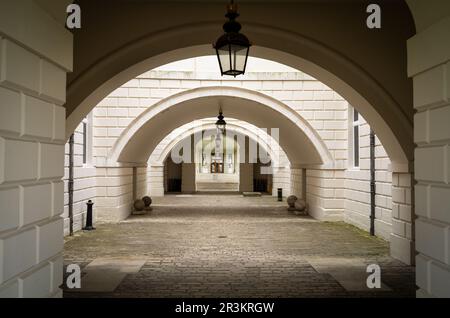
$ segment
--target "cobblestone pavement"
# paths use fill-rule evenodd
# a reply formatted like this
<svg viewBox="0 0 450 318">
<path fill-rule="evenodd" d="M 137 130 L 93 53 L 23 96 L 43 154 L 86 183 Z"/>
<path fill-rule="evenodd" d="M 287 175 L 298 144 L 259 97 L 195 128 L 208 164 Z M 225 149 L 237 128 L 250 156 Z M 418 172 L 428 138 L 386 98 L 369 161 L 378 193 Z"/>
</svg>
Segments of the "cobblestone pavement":
<svg viewBox="0 0 450 318">
<path fill-rule="evenodd" d="M 153 212 L 146 216 L 134 216 L 118 224 L 96 224 L 98 230 L 87 233 L 79 233 L 65 241 L 65 265 L 76 263 L 84 267 L 95 259 L 144 260 L 145 264 L 139 271 L 127 275 L 113 292 L 75 292 L 67 289 L 63 292 L 65 297 L 213 297 L 415 297 L 414 269 L 390 258 L 388 244 L 344 223 L 319 222 L 307 217 L 297 217 L 286 211 L 285 203 L 278 203 L 273 197 L 245 198 L 237 196 L 170 196 L 155 200 Z M 380 291 L 352 289 L 341 283 L 339 273 L 350 278 L 350 285 L 366 284 L 359 275 L 351 276 L 352 270 L 365 271 L 366 264 L 380 264 L 382 271 L 382 282 L 390 289 Z M 317 263 L 322 264 L 322 268 L 317 268 Z"/>
</svg>

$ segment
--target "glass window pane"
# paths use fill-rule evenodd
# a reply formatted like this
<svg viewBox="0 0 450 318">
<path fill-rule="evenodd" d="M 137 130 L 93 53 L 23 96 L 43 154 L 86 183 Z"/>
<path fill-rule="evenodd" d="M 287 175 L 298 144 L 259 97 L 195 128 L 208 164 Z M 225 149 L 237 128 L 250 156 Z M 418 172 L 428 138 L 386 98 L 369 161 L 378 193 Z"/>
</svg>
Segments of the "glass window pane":
<svg viewBox="0 0 450 318">
<path fill-rule="evenodd" d="M 86 164 L 87 162 L 87 123 L 85 122 L 83 122 L 83 164 Z"/>
<path fill-rule="evenodd" d="M 359 141 L 359 126 L 355 126 L 354 129 L 354 146 L 353 144 L 354 152 L 354 165 L 355 167 L 359 167 L 359 153 L 360 151 L 359 146 L 360 148 Z"/>
<path fill-rule="evenodd" d="M 355 122 L 359 121 L 359 114 L 357 110 L 355 108 L 354 110 L 353 121 Z"/>
</svg>

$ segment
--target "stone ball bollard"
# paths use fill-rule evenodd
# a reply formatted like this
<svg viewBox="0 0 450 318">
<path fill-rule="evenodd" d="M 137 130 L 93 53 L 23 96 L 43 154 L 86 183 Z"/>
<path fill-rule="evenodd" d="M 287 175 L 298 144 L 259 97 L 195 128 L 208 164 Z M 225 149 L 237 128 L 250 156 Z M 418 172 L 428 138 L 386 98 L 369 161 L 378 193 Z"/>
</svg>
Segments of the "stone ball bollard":
<svg viewBox="0 0 450 318">
<path fill-rule="evenodd" d="M 288 211 L 292 212 L 296 210 L 295 208 L 295 204 L 298 199 L 296 196 L 292 195 L 287 198 L 287 202 L 289 207 L 288 206 Z"/>
<path fill-rule="evenodd" d="M 295 212 L 293 212 L 297 215 L 307 215 L 307 205 L 305 200 L 297 200 L 295 203 Z"/>
<path fill-rule="evenodd" d="M 151 205 L 152 203 L 152 201 L 151 197 L 147 196 L 146 196 L 142 198 L 143 203 L 144 201 L 145 206 L 145 210 L 148 211 L 152 211 Z"/>
<path fill-rule="evenodd" d="M 145 210 L 145 205 L 144 201 L 139 199 L 140 200 L 135 200 L 134 205 L 133 203 L 134 210 L 133 215 L 141 215 L 147 213 L 143 210 Z"/>
<path fill-rule="evenodd" d="M 142 200 L 147 208 L 148 207 L 152 204 L 152 199 L 148 196 L 144 196 L 142 199 Z"/>
</svg>

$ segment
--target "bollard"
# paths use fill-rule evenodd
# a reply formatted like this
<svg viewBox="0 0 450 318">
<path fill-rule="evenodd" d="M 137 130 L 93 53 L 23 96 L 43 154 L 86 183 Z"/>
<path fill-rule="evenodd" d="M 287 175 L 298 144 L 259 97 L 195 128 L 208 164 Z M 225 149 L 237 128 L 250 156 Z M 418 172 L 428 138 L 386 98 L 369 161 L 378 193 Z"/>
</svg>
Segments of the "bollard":
<svg viewBox="0 0 450 318">
<path fill-rule="evenodd" d="M 280 202 L 284 201 L 283 200 L 282 188 L 278 188 L 278 201 Z"/>
<path fill-rule="evenodd" d="M 86 226 L 82 229 L 85 231 L 91 231 L 96 229 L 93 226 L 93 206 L 94 204 L 90 199 L 87 203 L 87 211 L 86 222 Z"/>
</svg>

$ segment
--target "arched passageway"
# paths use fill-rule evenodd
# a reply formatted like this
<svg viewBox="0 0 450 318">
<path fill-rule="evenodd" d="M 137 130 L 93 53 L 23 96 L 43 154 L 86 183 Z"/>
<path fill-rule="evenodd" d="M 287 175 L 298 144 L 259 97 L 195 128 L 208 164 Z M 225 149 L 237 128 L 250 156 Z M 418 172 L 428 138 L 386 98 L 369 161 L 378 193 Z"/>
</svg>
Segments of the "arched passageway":
<svg viewBox="0 0 450 318">
<path fill-rule="evenodd" d="M 62 166 L 61 155 L 52 155 L 49 160 L 41 160 L 38 169 L 15 169 L 15 165 L 34 167 L 23 163 L 24 158 L 40 158 L 42 152 L 36 155 L 34 151 L 43 145 L 62 150 L 64 141 L 64 128 L 60 120 L 64 115 L 65 90 L 62 84 L 65 73 L 72 69 L 72 37 L 63 26 L 64 14 L 55 14 L 48 1 L 26 1 L 12 5 L 15 14 L 2 10 L 6 22 L 14 19 L 14 23 L 2 25 L 2 63 L 8 63 L 8 70 L 19 70 L 17 77 L 11 77 L 12 72 L 3 73 L 2 88 L 37 98 L 42 102 L 35 108 L 47 110 L 39 123 L 24 110 L 4 127 L 1 146 L 6 159 L 1 162 L 2 180 L 6 185 L 11 204 L 6 222 L 1 224 L 7 233 L 0 238 L 5 245 L 16 238 L 20 249 L 24 251 L 28 241 L 39 241 L 30 255 L 47 255 L 46 259 L 17 260 L 14 249 L 5 250 L 1 259 L 3 267 L 1 292 L 11 295 L 25 296 L 29 295 L 58 296 L 60 292 L 56 285 L 46 289 L 17 288 L 16 280 L 26 278 L 41 278 L 49 284 L 58 281 L 57 274 L 61 265 L 61 239 L 59 214 L 63 203 L 57 200 L 50 205 L 51 199 L 61 197 L 63 186 L 60 181 Z M 407 155 L 392 156 L 394 171 L 409 171 L 407 164 L 412 161 L 412 86 L 406 75 L 406 40 L 415 34 L 412 18 L 404 1 L 398 1 L 386 16 L 387 26 L 383 31 L 371 33 L 365 28 L 361 14 L 365 10 L 358 5 L 348 10 L 340 10 L 332 5 L 326 9 L 300 4 L 294 4 L 280 8 L 272 3 L 257 8 L 249 4 L 244 5 L 245 21 L 253 38 L 259 40 L 260 47 L 280 49 L 286 53 L 312 61 L 342 79 L 370 102 L 387 124 L 375 127 L 391 155 L 402 148 Z M 427 6 L 428 10 L 416 10 L 418 35 L 409 41 L 409 76 L 417 80 L 415 105 L 419 112 L 415 116 L 418 161 L 416 167 L 419 182 L 417 204 L 420 226 L 417 230 L 419 258 L 418 271 L 421 296 L 448 295 L 448 260 L 444 259 L 445 235 L 431 235 L 445 232 L 448 227 L 445 202 L 448 185 L 445 178 L 448 154 L 444 145 L 448 144 L 449 136 L 441 120 L 448 107 L 447 89 L 445 77 L 449 57 L 446 38 L 448 34 L 448 6 Z M 68 132 L 72 131 L 76 124 L 96 103 L 90 94 L 109 79 L 150 56 L 158 56 L 178 49 L 208 43 L 217 36 L 222 20 L 214 17 L 223 10 L 222 6 L 212 4 L 196 6 L 199 17 L 183 15 L 184 9 L 162 22 L 163 13 L 151 22 L 139 15 L 148 17 L 150 11 L 172 13 L 164 4 L 137 10 L 126 1 L 111 6 L 111 15 L 98 16 L 96 8 L 104 8 L 105 2 L 84 1 L 87 11 L 86 29 L 75 35 L 75 72 L 70 79 L 70 95 L 68 99 L 68 114 L 80 113 L 69 119 Z M 260 25 L 261 21 L 273 21 L 273 29 L 292 33 L 319 45 L 318 50 L 299 50 L 299 46 L 290 41 L 277 41 L 266 32 L 260 35 L 250 25 Z M 30 195 L 49 198 L 33 205 L 40 213 L 29 218 L 26 200 Z M 191 37 L 177 34 L 177 26 L 193 26 L 192 17 L 198 27 L 186 31 L 199 30 L 198 42 Z M 32 63 L 50 62 L 52 67 L 45 63 L 34 68 L 42 77 L 22 70 L 31 61 L 25 57 L 32 57 Z M 401 185 L 409 182 L 396 178 L 399 186 L 396 197 L 414 201 Z M 48 233 L 57 244 L 48 247 L 44 238 L 42 243 L 36 233 Z M 129 53 L 127 59 L 111 58 L 103 63 L 103 58 L 111 57 L 122 48 Z M 122 23 L 119 17 L 126 11 L 136 18 Z M 399 137 L 395 145 L 389 147 L 386 135 Z M 343 57 L 344 63 L 336 63 L 335 57 L 325 61 L 326 54 Z M 25 26 L 34 36 L 26 37 L 17 32 Z M 370 110 L 365 110 L 363 101 L 359 107 L 364 116 L 370 121 Z M 15 151 L 19 146 L 33 155 L 24 156 Z M 149 39 L 148 46 L 139 46 L 137 39 Z M 47 162 L 60 169 L 56 171 L 40 165 Z M 317 76 L 332 87 L 338 90 L 338 85 Z M 38 129 L 28 131 L 28 123 L 36 124 Z M 130 33 L 117 31 L 124 28 L 124 23 L 128 24 Z M 117 83 L 105 88 L 110 91 L 121 85 Z M 100 34 L 112 37 L 99 42 Z M 42 29 L 35 26 L 41 26 L 52 32 L 38 33 Z M 339 90 L 349 102 L 351 95 Z M 76 107 L 84 102 L 89 106 L 84 109 Z M 57 103 L 55 107 L 48 107 L 44 102 Z M 19 196 L 16 188 L 28 191 Z M 50 36 L 56 47 L 48 46 Z M 107 93 L 94 97 L 100 101 Z M 61 16 L 54 22 L 49 16 Z M 349 70 L 349 64 L 356 70 L 354 74 Z M 168 61 L 177 59 L 167 54 Z M 417 12 L 427 12 L 425 18 Z M 431 170 L 429 162 L 436 163 Z M 329 18 L 321 24 L 323 16 Z M 358 104 L 355 97 L 351 104 Z M 399 21 L 407 21 L 397 27 Z M 17 56 L 14 52 L 26 53 Z M 402 115 L 406 120 L 398 120 Z M 47 74 L 51 69 L 53 76 Z"/>
<path fill-rule="evenodd" d="M 238 121 L 234 119 L 228 119 L 227 130 L 233 133 L 231 135 L 241 138 L 248 137 L 256 144 L 260 144 L 268 155 L 272 158 L 274 167 L 290 165 L 290 162 L 284 151 L 278 143 L 268 132 L 248 123 L 242 121 Z M 150 157 L 149 164 L 159 164 L 165 161 L 170 156 L 171 152 L 177 145 L 190 136 L 206 131 L 210 131 L 211 133 L 216 130 L 215 119 L 205 119 L 193 122 L 180 127 L 174 131 L 168 136 L 156 147 L 159 151 L 154 150 Z"/>
<path fill-rule="evenodd" d="M 290 163 L 285 153 L 275 139 L 266 132 L 250 124 L 232 119 L 227 119 L 226 147 L 230 158 L 224 161 L 224 168 L 219 175 L 211 175 L 212 162 L 208 155 L 212 151 L 212 147 L 203 147 L 198 145 L 203 142 L 204 138 L 215 137 L 216 133 L 215 121 L 206 119 L 185 125 L 174 131 L 160 143 L 153 152 L 148 163 L 152 171 L 164 168 L 164 188 L 165 192 L 220 192 L 261 192 L 276 195 L 276 188 L 282 188 L 287 193 L 292 193 L 290 179 L 280 183 L 283 174 L 291 174 Z M 147 192 L 152 195 L 158 195 L 152 189 L 161 189 L 161 179 L 152 177 L 149 181 Z M 190 149 L 189 154 L 193 162 L 183 162 L 184 155 L 179 157 L 179 153 L 187 150 Z M 183 173 L 183 169 L 189 169 L 189 174 Z M 223 172 L 229 175 L 222 177 Z M 188 183 L 183 179 L 192 180 Z M 235 149 L 230 153 L 229 148 Z M 228 154 L 223 154 L 225 159 Z"/>
<path fill-rule="evenodd" d="M 402 75 L 406 70 L 402 58 L 406 53 L 405 40 L 414 34 L 415 28 L 409 9 L 403 1 L 383 3 L 391 9 L 383 18 L 386 26 L 377 34 L 361 26 L 365 20 L 359 14 L 365 10 L 364 4 L 352 4 L 339 1 L 325 9 L 300 3 L 289 6 L 257 6 L 247 5 L 246 18 L 242 20 L 246 27 L 246 33 L 255 43 L 252 52 L 253 56 L 274 60 L 304 71 L 326 84 L 342 96 L 363 115 L 377 135 L 387 152 L 391 162 L 389 169 L 394 172 L 395 188 L 392 193 L 396 208 L 405 212 L 406 217 L 399 217 L 403 234 L 391 237 L 397 242 L 392 253 L 408 263 L 414 262 L 412 235 L 408 235 L 414 217 L 411 176 L 413 159 L 412 124 L 413 113 L 410 107 L 412 99 L 412 82 Z M 112 91 L 144 71 L 169 62 L 185 58 L 212 54 L 211 38 L 216 38 L 218 21 L 214 18 L 216 5 L 199 6 L 195 14 L 187 18 L 181 15 L 170 21 L 159 21 L 144 30 L 139 30 L 139 23 L 127 26 L 129 31 L 136 30 L 132 37 L 121 38 L 96 50 L 96 44 L 92 34 L 79 34 L 75 50 L 88 46 L 92 49 L 92 55 L 80 57 L 78 71 L 69 79 L 68 92 L 68 123 L 67 130 L 69 134 L 85 114 Z M 136 7 L 121 4 L 111 6 L 109 15 L 101 26 L 111 26 L 110 30 L 121 25 L 121 15 L 128 10 L 135 17 L 145 13 L 145 7 Z M 317 32 L 311 21 L 323 21 L 323 25 L 339 24 L 342 28 L 332 28 L 335 33 Z M 308 12 L 308 18 L 302 19 L 292 13 L 295 8 L 300 12 Z M 404 22 L 400 28 L 397 21 L 402 16 Z M 324 12 L 330 13 L 329 19 L 323 20 Z M 272 18 L 275 12 L 279 14 L 283 19 Z M 88 25 L 95 20 L 92 16 L 87 19 Z M 270 27 L 260 21 L 271 21 Z M 127 153 L 133 153 L 133 148 L 127 148 Z M 351 39 L 344 35 L 354 33 Z M 317 20 L 310 18 L 317 13 Z M 315 214 L 322 215 L 320 208 Z M 411 251 L 404 255 L 404 249 Z M 359 43 L 357 49 L 353 43 Z M 164 10 L 163 4 L 159 9 Z"/>
<path fill-rule="evenodd" d="M 174 95 L 148 108 L 143 114 L 136 118 L 122 134 L 115 144 L 108 159 L 112 164 L 116 162 L 138 164 L 146 163 L 154 149 L 163 138 L 176 128 L 195 120 L 214 116 L 220 104 L 227 117 L 236 118 L 266 129 L 278 129 L 278 139 L 281 146 L 285 151 L 293 167 L 321 165 L 333 167 L 333 160 L 327 148 L 316 131 L 311 126 L 308 122 L 286 105 L 268 96 L 249 90 L 240 88 L 219 86 L 194 89 Z"/>
<path fill-rule="evenodd" d="M 368 230 L 367 217 L 363 215 L 367 201 L 368 190 L 365 194 L 364 173 L 354 173 L 347 177 L 342 170 L 347 167 L 335 160 L 336 151 L 331 155 L 328 147 L 343 147 L 345 137 L 336 137 L 340 140 L 328 141 L 327 147 L 310 122 L 301 117 L 301 112 L 275 98 L 254 90 L 216 84 L 192 89 L 179 89 L 145 108 L 141 114 L 132 120 L 115 141 L 105 163 L 110 167 L 122 167 L 145 166 L 150 155 L 164 137 L 179 127 L 195 120 L 216 115 L 220 105 L 225 111 L 225 115 L 247 120 L 260 127 L 271 126 L 281 127 L 280 145 L 285 148 L 292 167 L 297 170 L 288 175 L 295 190 L 284 191 L 285 196 L 295 194 L 308 200 L 311 215 L 320 220 L 337 221 L 342 220 L 347 207 L 347 201 L 351 201 L 349 206 L 352 211 L 346 220 Z M 376 233 L 388 239 L 391 234 L 391 203 L 390 184 L 384 184 L 380 191 L 379 206 L 379 217 Z M 164 195 L 163 188 L 165 172 L 163 163 L 150 164 L 147 192 L 153 195 Z M 398 242 L 393 242 L 393 255 L 409 263 L 411 254 Z M 344 121 L 331 123 L 338 129 L 345 130 L 347 115 L 342 107 L 339 112 L 333 112 L 332 116 L 337 116 Z M 113 94 L 120 97 L 121 91 L 140 91 L 130 87 L 147 80 L 140 76 Z M 387 160 L 383 159 L 383 182 L 390 183 Z M 174 85 L 175 82 L 185 88 L 182 80 L 176 80 L 166 84 L 160 78 L 160 85 Z M 123 204 L 119 220 L 127 216 L 129 208 Z M 337 117 L 321 117 L 331 115 L 316 112 L 315 118 L 336 119 Z M 111 214 L 111 205 L 108 205 L 102 214 Z M 402 180 L 401 191 L 410 191 Z M 144 76 L 162 76 L 156 71 Z M 313 97 L 324 96 L 328 94 L 314 92 Z M 291 87 L 302 87 L 303 84 L 291 83 Z M 189 193 L 195 190 L 195 182 L 192 182 Z M 332 136 L 343 136 L 345 132 L 341 131 Z M 338 96 L 332 90 L 328 96 Z M 380 144 L 379 149 L 378 153 L 384 153 Z M 314 86 L 328 89 L 322 84 Z M 366 126 L 367 136 L 370 126 Z M 405 205 L 409 203 L 394 201 Z M 295 77 L 290 78 L 307 78 L 303 76 Z M 326 130 L 324 136 L 330 136 Z M 308 172 L 300 169 L 312 169 Z M 109 105 L 107 101 L 101 105 Z M 120 202 L 126 202 L 121 197 Z"/>
</svg>

